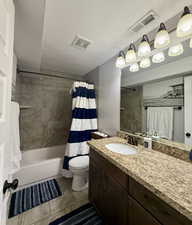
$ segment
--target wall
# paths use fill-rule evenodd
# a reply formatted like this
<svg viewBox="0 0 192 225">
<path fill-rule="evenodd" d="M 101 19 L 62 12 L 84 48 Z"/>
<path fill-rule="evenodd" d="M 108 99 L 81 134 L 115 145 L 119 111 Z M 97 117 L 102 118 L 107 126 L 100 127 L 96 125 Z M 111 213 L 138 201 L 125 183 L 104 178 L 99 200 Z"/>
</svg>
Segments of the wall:
<svg viewBox="0 0 192 225">
<path fill-rule="evenodd" d="M 143 72 L 133 73 L 126 74 L 126 70 L 123 70 L 122 73 L 122 80 L 121 82 L 122 86 L 131 86 L 160 79 L 167 78 L 173 76 L 189 73 L 191 70 L 192 72 L 192 65 L 191 60 L 192 62 L 192 56 L 188 57 L 185 57 L 181 59 L 167 64 L 163 64 L 158 67 L 153 69 L 143 70 Z"/>
<path fill-rule="evenodd" d="M 71 96 L 69 92 L 73 82 L 73 80 L 66 79 L 60 78 L 51 78 L 35 76 L 23 73 L 19 73 L 17 76 L 17 80 L 16 91 L 17 100 L 20 104 L 20 106 L 29 106 L 30 108 L 25 109 L 21 109 L 20 118 L 20 125 L 21 147 L 22 150 L 27 150 L 66 144 L 67 140 L 68 134 L 70 128 L 71 118 Z"/>
<path fill-rule="evenodd" d="M 12 74 L 13 72 L 12 79 L 12 100 L 15 100 L 16 96 L 16 80 L 17 66 L 17 58 L 14 52 L 13 59 L 13 69 Z"/>
<path fill-rule="evenodd" d="M 117 69 L 115 65 L 116 58 L 112 58 L 112 59 L 108 61 L 104 64 L 99 67 L 95 70 L 90 72 L 85 77 L 88 82 L 92 82 L 95 84 L 97 93 L 98 111 L 98 124 L 99 130 L 101 130 L 111 135 L 116 135 L 116 133 L 120 128 L 120 91 L 121 73 L 120 69 Z"/>
<path fill-rule="evenodd" d="M 94 84 L 95 86 L 96 93 L 98 88 L 99 88 L 99 67 L 96 68 L 90 72 L 85 76 L 85 79 L 89 82 Z"/>
<path fill-rule="evenodd" d="M 103 130 L 111 135 L 116 135 L 116 133 L 120 128 L 120 91 L 121 73 L 120 69 L 117 69 L 115 65 L 116 58 L 113 58 L 107 62 L 100 67 L 99 76 L 99 129 Z"/>
<path fill-rule="evenodd" d="M 85 76 L 85 80 L 90 83 L 95 85 L 96 101 L 97 108 L 97 112 L 98 114 L 99 99 L 98 101 L 99 97 L 99 89 L 98 91 L 99 87 L 99 67 L 97 67 L 97 68 L 93 70 L 86 75 Z"/>
</svg>

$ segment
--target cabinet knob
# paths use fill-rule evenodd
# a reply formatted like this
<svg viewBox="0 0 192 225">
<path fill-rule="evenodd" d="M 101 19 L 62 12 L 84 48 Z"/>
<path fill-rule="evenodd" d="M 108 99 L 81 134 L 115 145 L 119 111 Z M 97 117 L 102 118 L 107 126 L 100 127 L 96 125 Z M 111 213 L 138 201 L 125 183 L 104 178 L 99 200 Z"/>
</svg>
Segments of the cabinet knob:
<svg viewBox="0 0 192 225">
<path fill-rule="evenodd" d="M 7 190 L 11 188 L 11 189 L 15 190 L 18 186 L 19 181 L 17 180 L 19 179 L 14 179 L 12 183 L 10 183 L 6 180 L 3 187 L 3 194 L 5 194 Z"/>
<path fill-rule="evenodd" d="M 187 136 L 185 137 L 189 137 L 187 138 L 191 137 L 191 133 L 187 132 L 185 135 Z"/>
</svg>

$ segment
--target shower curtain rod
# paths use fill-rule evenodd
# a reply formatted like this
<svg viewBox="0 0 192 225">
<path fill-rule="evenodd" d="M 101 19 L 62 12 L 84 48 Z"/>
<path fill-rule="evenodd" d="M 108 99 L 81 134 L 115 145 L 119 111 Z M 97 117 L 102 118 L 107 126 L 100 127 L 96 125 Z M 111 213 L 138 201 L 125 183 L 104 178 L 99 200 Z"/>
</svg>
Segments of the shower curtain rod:
<svg viewBox="0 0 192 225">
<path fill-rule="evenodd" d="M 173 107 L 173 109 L 178 110 L 182 110 L 182 108 L 183 106 L 145 106 L 145 110 L 149 109 L 147 108 L 150 107 Z"/>
<path fill-rule="evenodd" d="M 24 70 L 21 70 L 17 69 L 17 73 L 25 73 L 32 74 L 36 76 L 44 76 L 53 78 L 56 77 L 54 78 L 59 78 L 71 80 L 78 81 L 82 81 L 84 80 L 79 80 L 74 78 L 66 77 L 53 74 L 53 75 L 46 73 L 40 72 L 36 72 Z"/>
</svg>

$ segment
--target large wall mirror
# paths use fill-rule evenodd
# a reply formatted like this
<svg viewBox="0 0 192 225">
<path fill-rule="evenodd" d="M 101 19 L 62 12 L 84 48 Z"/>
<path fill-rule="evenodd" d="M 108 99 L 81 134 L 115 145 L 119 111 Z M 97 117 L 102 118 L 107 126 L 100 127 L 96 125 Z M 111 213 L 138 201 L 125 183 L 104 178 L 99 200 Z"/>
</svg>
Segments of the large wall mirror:
<svg viewBox="0 0 192 225">
<path fill-rule="evenodd" d="M 190 67 L 192 60 L 191 54 L 192 50 L 186 47 L 185 55 L 170 58 L 169 56 L 162 64 L 154 64 L 150 67 L 146 69 L 140 69 L 140 72 L 131 73 L 128 67 L 122 70 L 121 87 L 121 97 L 120 120 L 120 126 L 121 130 L 137 134 L 147 134 L 151 136 L 157 136 L 161 139 L 167 139 L 173 141 L 192 145 L 192 88 L 192 73 Z"/>
</svg>

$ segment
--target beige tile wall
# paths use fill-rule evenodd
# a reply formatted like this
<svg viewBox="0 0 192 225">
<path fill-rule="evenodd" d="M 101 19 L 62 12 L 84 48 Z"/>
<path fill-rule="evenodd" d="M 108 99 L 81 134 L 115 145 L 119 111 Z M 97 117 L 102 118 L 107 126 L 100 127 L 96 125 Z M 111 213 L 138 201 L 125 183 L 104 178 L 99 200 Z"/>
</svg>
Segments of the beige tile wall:
<svg viewBox="0 0 192 225">
<path fill-rule="evenodd" d="M 73 80 L 57 78 L 40 78 L 25 76 L 19 74 L 17 77 L 16 92 L 16 100 L 22 105 L 26 105 L 32 107 L 28 109 L 22 109 L 20 115 L 20 124 L 21 146 L 22 150 L 27 150 L 58 145 L 62 145 L 67 142 L 68 133 L 70 128 L 71 118 L 71 107 L 72 99 L 69 91 L 72 86 Z"/>
</svg>

